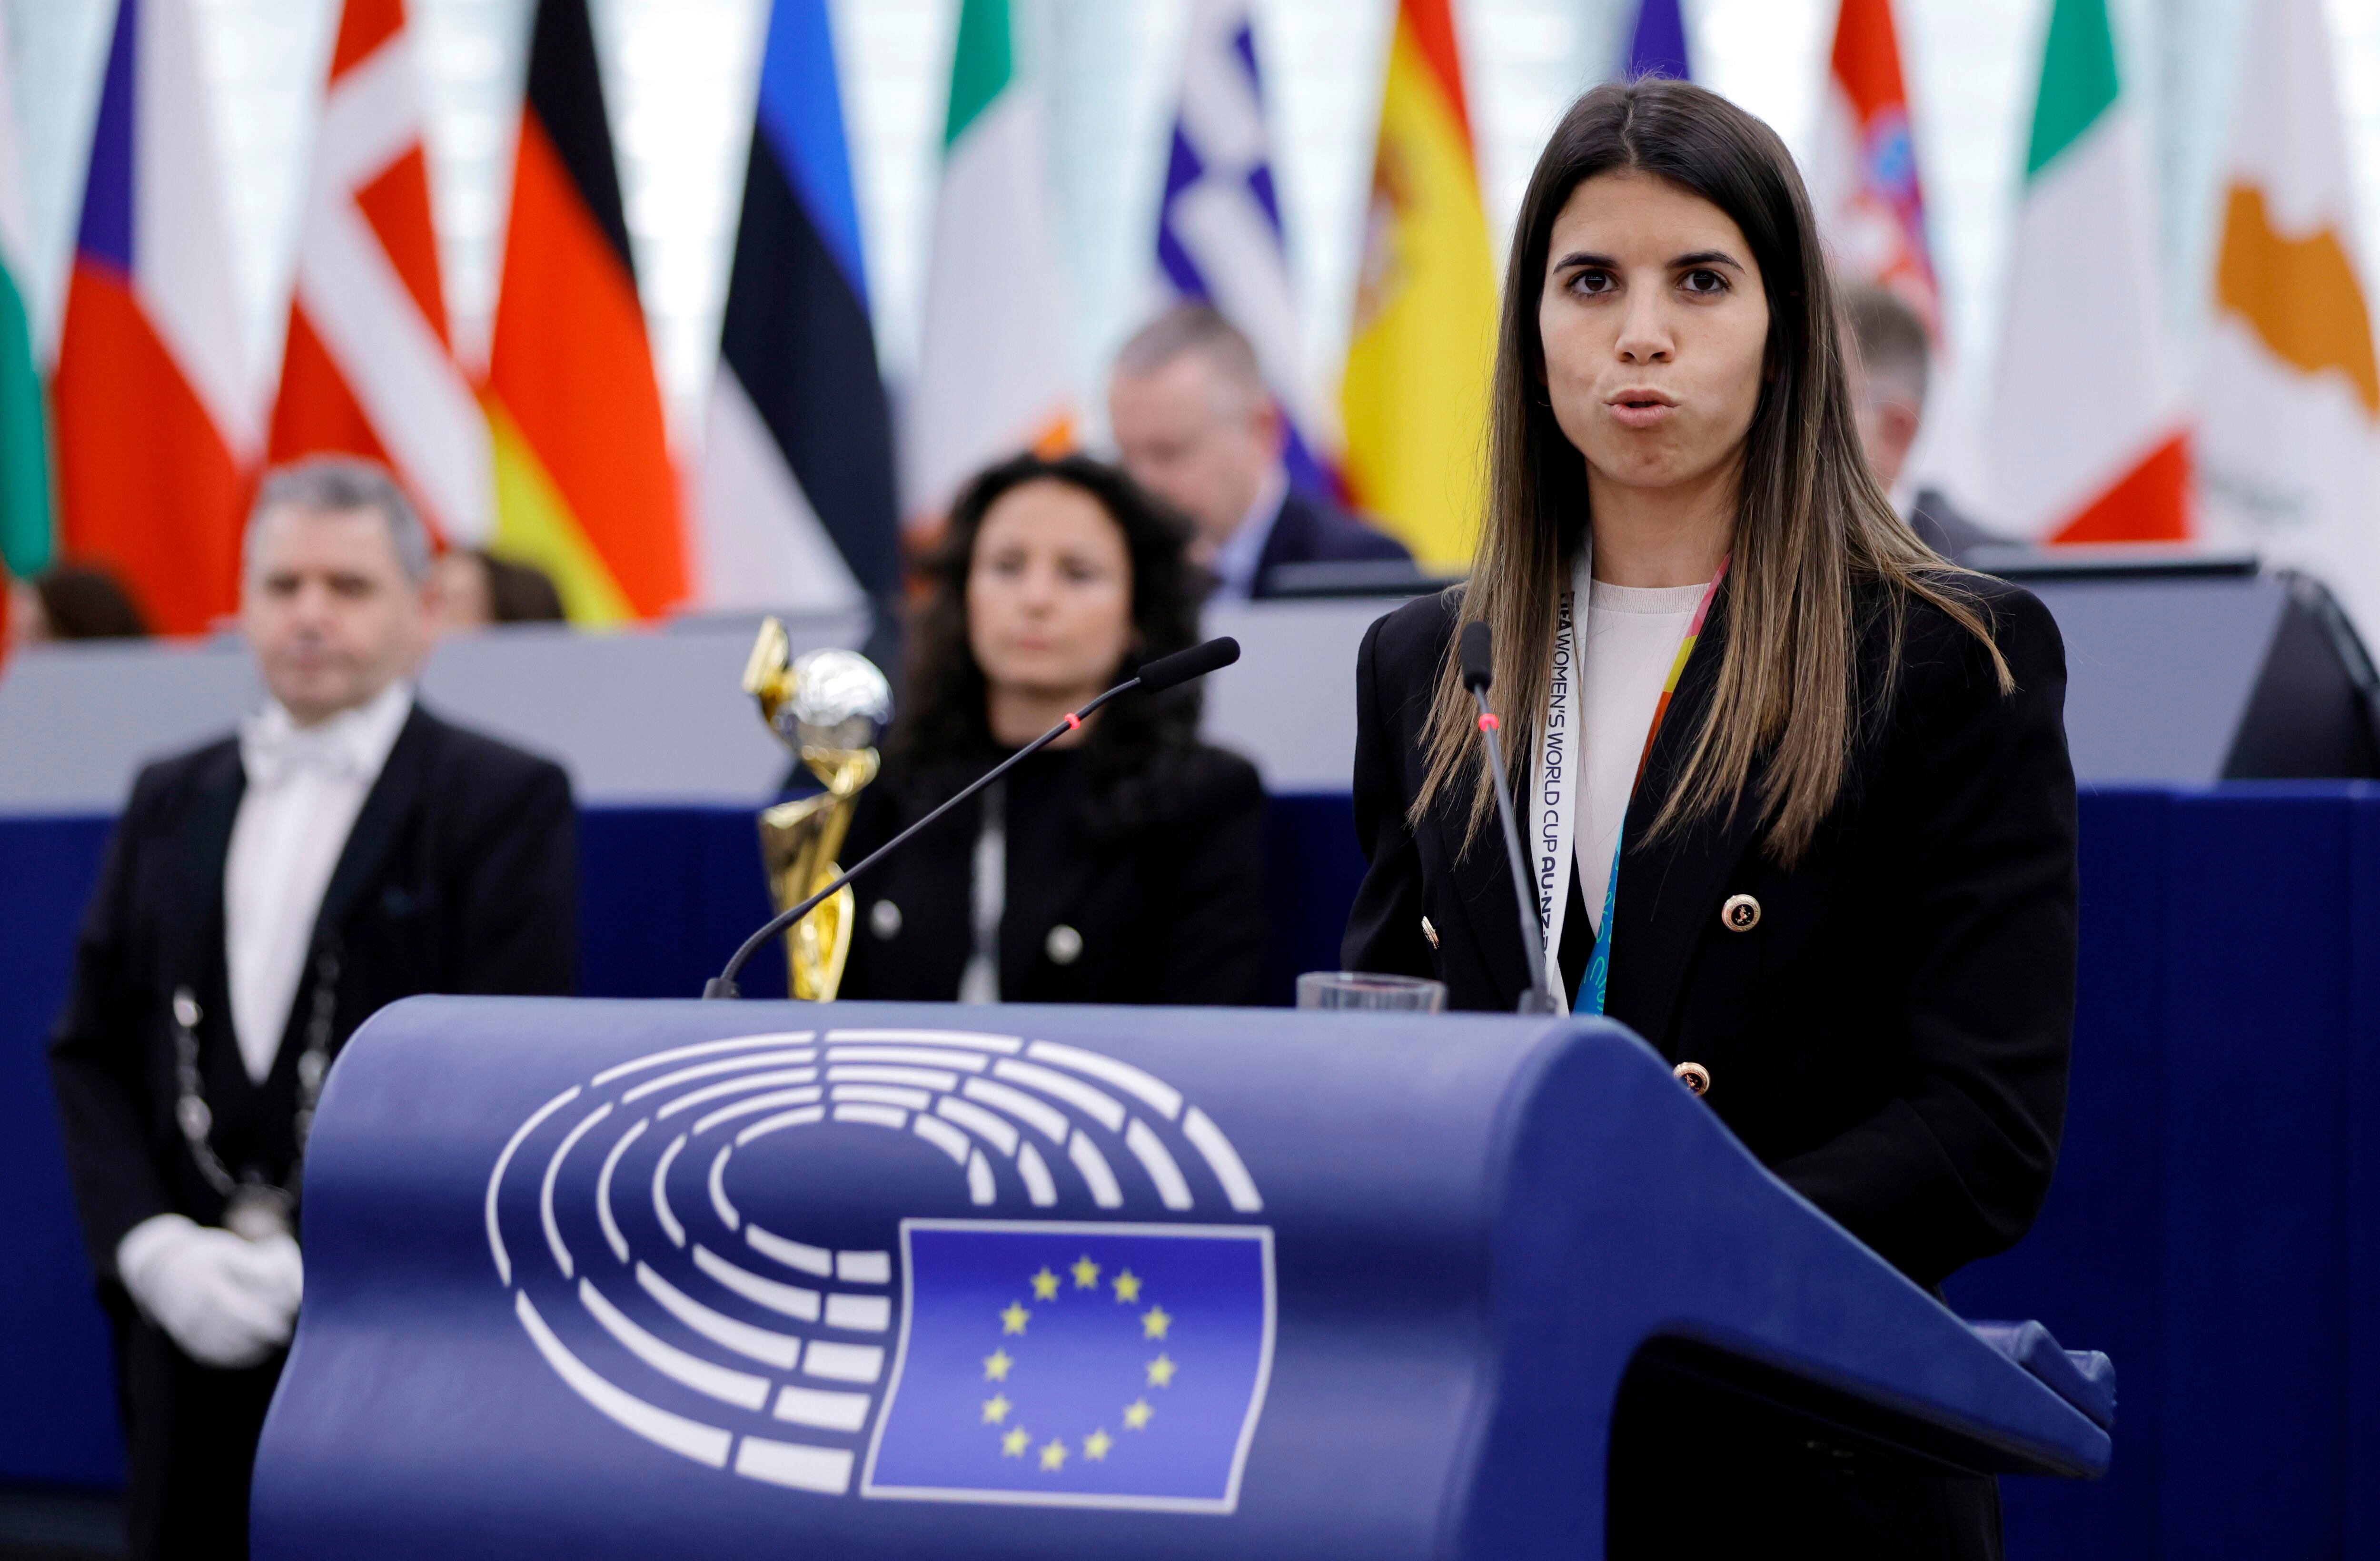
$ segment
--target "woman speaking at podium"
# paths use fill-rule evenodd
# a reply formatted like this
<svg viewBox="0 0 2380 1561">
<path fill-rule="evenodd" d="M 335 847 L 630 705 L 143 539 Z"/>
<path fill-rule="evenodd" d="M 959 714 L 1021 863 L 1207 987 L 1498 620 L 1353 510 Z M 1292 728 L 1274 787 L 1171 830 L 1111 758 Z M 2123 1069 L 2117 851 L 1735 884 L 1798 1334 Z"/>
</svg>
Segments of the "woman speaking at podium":
<svg viewBox="0 0 2380 1561">
<path fill-rule="evenodd" d="M 1485 523 L 1468 587 L 1411 603 L 1375 624 L 1360 650 L 1354 807 L 1369 865 L 1345 938 L 1349 967 L 1438 977 L 1456 1007 L 1511 1010 L 1540 961 L 1575 1011 L 1609 1014 L 1645 1038 L 1772 1171 L 1925 1287 L 2017 1240 L 2046 1196 L 2061 1130 L 2076 971 L 2075 797 L 2062 726 L 2063 647 L 2048 612 L 2024 590 L 1948 566 L 1900 520 L 1864 460 L 1849 397 L 1834 290 L 1792 159 L 1768 127 L 1706 90 L 1652 79 L 1594 90 L 1569 111 L 1533 173 L 1510 254 L 1494 378 Z M 1988 1555 L 2000 1550 L 1992 1482 L 1879 1471 L 1800 1436 L 1761 1437 L 1669 1403 L 1624 1411 L 1611 1474 L 1612 1555 Z M 1492 629 L 1495 702 L 1548 946 L 1524 947 L 1475 705 L 1457 677 L 1456 630 L 1475 620 Z"/>
<path fill-rule="evenodd" d="M 1196 742 L 1201 694 L 1195 683 L 1157 696 L 1126 695 L 1014 770 L 862 878 L 842 998 L 910 1000 L 1251 1003 L 1259 1000 L 1265 943 L 1261 855 L 1266 798 L 1247 761 Z M 1022 455 L 982 473 L 955 503 L 912 635 L 906 686 L 878 781 L 864 792 L 840 860 L 855 862 L 1140 665 L 1195 644 L 1205 579 L 1184 554 L 1187 530 L 1120 471 L 1087 458 Z"/>
</svg>

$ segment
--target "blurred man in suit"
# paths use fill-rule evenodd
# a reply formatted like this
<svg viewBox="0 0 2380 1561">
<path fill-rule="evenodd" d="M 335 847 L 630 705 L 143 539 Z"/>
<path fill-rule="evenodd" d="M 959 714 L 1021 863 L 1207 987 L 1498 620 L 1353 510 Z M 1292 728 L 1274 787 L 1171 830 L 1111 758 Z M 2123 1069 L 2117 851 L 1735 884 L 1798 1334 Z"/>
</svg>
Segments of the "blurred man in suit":
<svg viewBox="0 0 2380 1561">
<path fill-rule="evenodd" d="M 1210 306 L 1183 304 L 1135 333 L 1117 356 L 1109 390 L 1110 421 L 1122 464 L 1134 478 L 1188 516 L 1196 527 L 1190 556 L 1217 576 L 1220 599 L 1268 596 L 1269 574 L 1284 563 L 1411 561 L 1402 543 L 1291 485 L 1282 461 L 1285 426 L 1248 340 Z"/>
<path fill-rule="evenodd" d="M 443 721 L 416 704 L 411 681 L 434 637 L 429 538 L 400 490 L 377 466 L 323 457 L 269 476 L 244 542 L 241 623 L 270 697 L 236 734 L 145 768 L 119 821 L 79 939 L 74 982 L 50 1053 L 68 1167 L 87 1245 L 115 1330 L 129 1447 L 128 1517 L 135 1556 L 246 1556 L 249 1467 L 303 1288 L 296 1197 L 307 1131 L 327 1069 L 350 1033 L 382 1005 L 419 992 L 568 994 L 575 986 L 575 852 L 571 792 L 559 768 Z"/>
<path fill-rule="evenodd" d="M 1879 484 L 1890 493 L 1900 480 L 1908 456 L 1921 431 L 1929 385 L 1931 340 L 1924 320 L 1898 294 L 1871 283 L 1844 289 L 1844 309 L 1857 350 L 1851 367 L 1850 386 L 1863 444 Z M 1963 563 L 1973 549 L 2005 541 L 1960 513 L 1938 489 L 1925 488 L 1917 491 L 1909 519 L 1921 538 L 1946 559 Z"/>
</svg>

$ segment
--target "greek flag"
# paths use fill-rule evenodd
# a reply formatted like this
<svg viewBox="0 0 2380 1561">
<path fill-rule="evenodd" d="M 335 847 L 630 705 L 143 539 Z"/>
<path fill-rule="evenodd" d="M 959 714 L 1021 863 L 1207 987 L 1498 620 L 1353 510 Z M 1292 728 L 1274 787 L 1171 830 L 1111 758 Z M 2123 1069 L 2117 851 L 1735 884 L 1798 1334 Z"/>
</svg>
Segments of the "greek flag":
<svg viewBox="0 0 2380 1561">
<path fill-rule="evenodd" d="M 1282 411 L 1287 431 L 1286 463 L 1293 484 L 1335 497 L 1340 488 L 1332 455 L 1339 442 L 1337 424 L 1305 376 L 1298 320 L 1269 154 L 1258 63 L 1246 0 L 1195 0 L 1156 244 L 1160 291 L 1167 299 L 1208 302 L 1248 337 Z"/>
<path fill-rule="evenodd" d="M 1269 1377 L 1274 1327 L 1270 1235 L 1269 1228 L 911 1219 L 901 1225 L 906 1292 L 896 1362 L 862 1489 L 867 1497 L 1231 1512 Z"/>
</svg>

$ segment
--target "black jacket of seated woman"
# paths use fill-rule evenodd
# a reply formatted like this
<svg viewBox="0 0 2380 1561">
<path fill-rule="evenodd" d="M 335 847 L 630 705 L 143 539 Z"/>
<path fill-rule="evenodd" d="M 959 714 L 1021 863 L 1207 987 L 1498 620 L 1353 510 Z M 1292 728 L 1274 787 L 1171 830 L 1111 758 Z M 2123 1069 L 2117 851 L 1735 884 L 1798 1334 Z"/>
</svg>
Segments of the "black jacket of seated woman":
<svg viewBox="0 0 2380 1561">
<path fill-rule="evenodd" d="M 1512 256 L 1495 386 L 1488 514 L 1469 585 L 1406 606 L 1374 625 L 1359 654 L 1355 814 L 1370 865 L 1345 938 L 1349 967 L 1438 977 L 1456 1008 L 1511 1010 L 1547 950 L 1524 939 L 1473 707 L 1450 652 L 1463 622 L 1492 627 L 1496 701 L 1528 846 L 1548 866 L 1543 904 L 1566 1001 L 1622 1022 L 1706 1087 L 1704 1101 L 1773 1172 L 1924 1287 L 2020 1238 L 2046 1195 L 2062 1125 L 2075 982 L 2075 798 L 2062 726 L 2064 654 L 2053 620 L 2030 594 L 1945 564 L 1895 516 L 1858 447 L 1830 284 L 1794 165 L 1767 126 L 1699 88 L 1655 79 L 1589 92 L 1557 128 L 1526 194 Z M 1673 1389 L 1625 1389 L 1619 1407 L 1608 1494 L 1611 1555 L 1997 1556 L 1999 1509 L 1990 1480 L 1910 1473 Z"/>
<path fill-rule="evenodd" d="M 1265 945 L 1262 853 L 1266 797 L 1247 761 L 1196 741 L 1201 692 L 1195 683 L 1157 696 L 1123 696 L 911 841 L 856 884 L 858 913 L 840 997 L 878 999 L 1251 1005 L 1260 999 Z M 840 860 L 853 864 L 1138 665 L 1196 643 L 1202 576 L 1184 557 L 1185 528 L 1121 474 L 1089 459 L 1022 456 L 983 474 L 955 505 L 909 652 L 909 683 L 878 780 L 863 793 Z"/>
</svg>

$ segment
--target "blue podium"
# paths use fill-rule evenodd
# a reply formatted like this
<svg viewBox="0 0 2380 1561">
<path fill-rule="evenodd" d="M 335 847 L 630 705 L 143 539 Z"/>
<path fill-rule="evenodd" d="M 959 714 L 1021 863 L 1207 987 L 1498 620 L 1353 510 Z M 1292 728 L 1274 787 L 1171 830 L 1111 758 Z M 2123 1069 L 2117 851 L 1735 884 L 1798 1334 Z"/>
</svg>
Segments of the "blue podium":
<svg viewBox="0 0 2380 1561">
<path fill-rule="evenodd" d="M 332 1075 L 313 1132 L 304 1196 L 309 1294 L 257 1462 L 253 1553 L 263 1561 L 305 1557 L 724 1555 L 1493 1557 L 1600 1555 L 1612 1408 L 1631 1370 L 1682 1372 L 1822 1429 L 1830 1439 L 1927 1467 L 2091 1477 L 2107 1466 L 2107 1405 L 2036 1329 L 1985 1339 L 1769 1176 L 1625 1029 L 1571 1018 L 1365 1017 L 1280 1011 L 415 998 L 358 1031 Z"/>
</svg>

